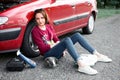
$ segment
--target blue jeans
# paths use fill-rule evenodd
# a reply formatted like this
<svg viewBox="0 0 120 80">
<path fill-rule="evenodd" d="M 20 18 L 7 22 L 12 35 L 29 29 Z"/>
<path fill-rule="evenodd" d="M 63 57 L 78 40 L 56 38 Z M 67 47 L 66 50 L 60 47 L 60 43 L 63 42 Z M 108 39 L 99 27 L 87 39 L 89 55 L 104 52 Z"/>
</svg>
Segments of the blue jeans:
<svg viewBox="0 0 120 80">
<path fill-rule="evenodd" d="M 66 48 L 68 52 L 75 61 L 77 61 L 80 56 L 80 54 L 79 54 L 74 46 L 74 45 L 77 41 L 81 46 L 87 50 L 88 50 L 92 55 L 94 50 L 95 50 L 85 39 L 80 33 L 76 33 L 74 34 L 70 37 L 67 37 L 60 41 L 61 42 L 52 48 L 46 53 L 45 52 L 44 58 L 48 57 L 52 57 L 50 56 L 54 57 L 58 58 L 58 59 L 62 57 L 63 53 L 63 52 Z"/>
</svg>

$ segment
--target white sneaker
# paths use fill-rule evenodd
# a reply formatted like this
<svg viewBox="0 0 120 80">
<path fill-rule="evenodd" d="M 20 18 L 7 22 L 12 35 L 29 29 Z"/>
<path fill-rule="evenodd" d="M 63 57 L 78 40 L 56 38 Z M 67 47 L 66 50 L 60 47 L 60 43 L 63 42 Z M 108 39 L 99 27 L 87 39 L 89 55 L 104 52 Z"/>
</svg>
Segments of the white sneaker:
<svg viewBox="0 0 120 80">
<path fill-rule="evenodd" d="M 95 50 L 93 53 L 93 54 L 97 56 L 97 61 L 106 62 L 111 62 L 113 60 L 108 57 L 108 56 L 101 54 Z"/>
<path fill-rule="evenodd" d="M 97 61 L 97 56 L 96 55 L 88 54 L 81 54 L 81 58 L 80 56 L 81 60 L 80 61 L 89 66 L 94 66 Z"/>
<path fill-rule="evenodd" d="M 89 66 L 85 66 L 83 67 L 79 67 L 78 70 L 79 72 L 91 75 L 94 75 L 98 73 L 97 70 L 94 69 Z"/>
<path fill-rule="evenodd" d="M 113 60 L 108 57 L 104 55 L 100 54 L 100 57 L 98 57 L 97 61 L 104 62 L 113 62 L 111 61 Z"/>
</svg>

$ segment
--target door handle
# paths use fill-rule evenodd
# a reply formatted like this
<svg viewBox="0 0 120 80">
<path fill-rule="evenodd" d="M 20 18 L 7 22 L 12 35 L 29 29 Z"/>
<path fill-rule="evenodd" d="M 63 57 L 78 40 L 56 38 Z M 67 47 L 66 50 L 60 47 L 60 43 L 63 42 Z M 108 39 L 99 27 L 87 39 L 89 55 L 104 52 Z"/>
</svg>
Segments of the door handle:
<svg viewBox="0 0 120 80">
<path fill-rule="evenodd" d="M 88 6 L 89 6 L 92 4 L 88 1 L 84 3 Z"/>
<path fill-rule="evenodd" d="M 75 5 L 71 5 L 72 8 L 75 8 Z"/>
</svg>

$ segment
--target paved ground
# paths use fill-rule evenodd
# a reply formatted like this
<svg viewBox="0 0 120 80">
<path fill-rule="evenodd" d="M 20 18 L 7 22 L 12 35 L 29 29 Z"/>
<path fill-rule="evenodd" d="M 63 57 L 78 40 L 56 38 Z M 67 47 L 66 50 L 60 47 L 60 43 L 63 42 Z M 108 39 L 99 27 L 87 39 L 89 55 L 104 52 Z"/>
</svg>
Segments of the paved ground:
<svg viewBox="0 0 120 80">
<path fill-rule="evenodd" d="M 84 74 L 77 72 L 77 68 L 75 67 L 73 63 L 73 59 L 68 55 L 64 58 L 61 59 L 57 68 L 53 69 L 49 69 L 44 67 L 44 63 L 43 62 L 42 57 L 38 57 L 33 59 L 37 63 L 37 67 L 35 69 L 31 69 L 27 68 L 25 69 L 21 72 L 10 72 L 6 71 L 5 67 L 7 62 L 10 58 L 14 57 L 16 55 L 11 55 L 7 54 L 3 55 L 4 54 L 0 55 L 0 80 L 120 80 L 120 15 L 116 15 L 116 16 L 105 19 L 101 19 L 96 21 L 96 25 L 94 33 L 90 35 L 83 35 L 97 50 L 98 48 L 98 51 L 106 55 L 107 55 L 112 58 L 113 62 L 111 63 L 104 63 L 98 62 L 93 68 L 97 70 L 98 70 L 99 73 L 96 75 L 92 76 Z M 77 44 L 75 45 L 80 54 L 84 53 L 88 53 L 87 51 L 82 48 Z"/>
</svg>

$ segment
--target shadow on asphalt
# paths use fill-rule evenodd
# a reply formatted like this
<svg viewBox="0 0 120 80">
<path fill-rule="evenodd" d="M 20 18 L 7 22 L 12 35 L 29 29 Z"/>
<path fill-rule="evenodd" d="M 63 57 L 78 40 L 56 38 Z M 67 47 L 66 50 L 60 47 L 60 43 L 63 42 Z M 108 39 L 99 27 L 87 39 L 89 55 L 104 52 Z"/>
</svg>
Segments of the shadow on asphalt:
<svg viewBox="0 0 120 80">
<path fill-rule="evenodd" d="M 4 53 L 0 54 L 0 60 L 4 58 L 5 59 L 6 58 L 7 59 L 11 58 L 16 57 L 16 52 L 10 52 L 8 53 Z"/>
</svg>

